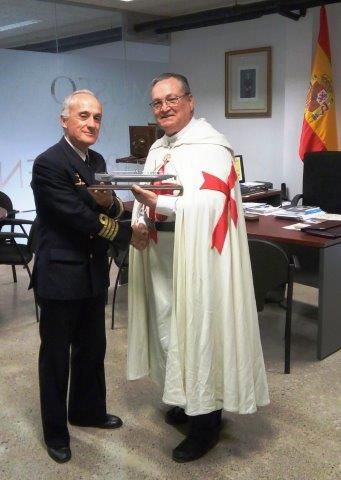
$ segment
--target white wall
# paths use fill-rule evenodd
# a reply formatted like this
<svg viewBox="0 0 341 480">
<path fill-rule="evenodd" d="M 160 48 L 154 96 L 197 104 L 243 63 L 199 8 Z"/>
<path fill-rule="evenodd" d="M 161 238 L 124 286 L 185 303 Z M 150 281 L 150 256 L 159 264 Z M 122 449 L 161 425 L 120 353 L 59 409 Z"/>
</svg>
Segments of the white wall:
<svg viewBox="0 0 341 480">
<path fill-rule="evenodd" d="M 2 153 L 0 160 L 0 189 L 9 195 L 17 209 L 29 209 L 34 207 L 33 197 L 30 185 L 33 158 L 60 139 L 63 133 L 59 123 L 61 103 L 64 97 L 76 89 L 86 88 L 95 92 L 103 103 L 104 112 L 100 137 L 94 148 L 104 155 L 109 169 L 116 169 L 116 158 L 130 155 L 128 125 L 145 125 L 154 119 L 149 107 L 149 87 L 151 79 L 168 68 L 169 49 L 163 46 L 143 45 L 137 47 L 123 42 L 114 44 L 78 50 L 71 53 L 59 54 L 41 53 L 0 49 L 0 84 L 2 95 L 2 114 L 0 118 L 0 141 Z M 127 198 L 128 192 L 122 192 L 122 199 Z M 120 170 L 125 167 L 120 164 Z M 138 49 L 139 55 L 134 54 Z"/>
<path fill-rule="evenodd" d="M 303 119 L 304 105 L 310 78 L 311 62 L 313 51 L 312 33 L 313 15 L 309 15 L 304 21 L 300 22 L 300 28 L 296 28 L 298 23 L 286 20 L 286 44 L 285 53 L 286 57 L 285 80 L 284 113 L 283 136 L 283 151 L 281 156 L 283 180 L 289 186 L 290 198 L 301 191 L 302 187 L 303 164 L 298 155 L 298 149 L 300 138 Z"/>
<path fill-rule="evenodd" d="M 302 163 L 298 155 L 298 148 L 305 101 L 310 78 L 312 51 L 315 46 L 319 20 L 319 8 L 308 10 L 306 17 L 296 22 L 278 15 L 270 15 L 256 20 L 216 26 L 173 33 L 171 41 L 171 70 L 187 75 L 196 99 L 196 116 L 204 117 L 226 136 L 236 152 L 243 155 L 247 180 L 270 180 L 277 188 L 285 180 L 292 196 L 302 189 Z M 225 80 L 224 65 L 224 56 L 226 51 L 254 48 L 271 45 L 273 54 L 272 111 L 272 118 L 242 119 L 226 119 L 224 111 Z M 338 123 L 341 129 L 341 35 L 339 27 L 341 23 L 341 5 L 327 5 L 331 43 L 334 79 L 337 103 Z"/>
</svg>

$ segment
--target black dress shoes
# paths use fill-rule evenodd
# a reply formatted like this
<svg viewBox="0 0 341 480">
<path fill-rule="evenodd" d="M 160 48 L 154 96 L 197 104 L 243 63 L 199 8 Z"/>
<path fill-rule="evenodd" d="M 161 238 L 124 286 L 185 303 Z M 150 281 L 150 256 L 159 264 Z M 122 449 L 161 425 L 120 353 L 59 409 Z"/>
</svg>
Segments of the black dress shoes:
<svg viewBox="0 0 341 480">
<path fill-rule="evenodd" d="M 186 438 L 172 451 L 172 458 L 177 462 L 182 463 L 192 461 L 200 458 L 213 448 L 219 440 L 220 432 L 222 424 L 221 420 L 222 410 L 218 410 L 205 414 L 188 417 L 190 422 L 190 431 Z"/>
<path fill-rule="evenodd" d="M 115 429 L 121 427 L 123 424 L 122 420 L 117 416 L 109 414 L 108 413 L 106 418 L 103 422 L 99 423 L 77 422 L 70 420 L 69 419 L 69 423 L 76 426 L 86 427 L 90 427 L 106 429 Z"/>
<path fill-rule="evenodd" d="M 96 425 L 98 428 L 107 429 L 113 429 L 121 427 L 123 424 L 122 420 L 117 416 L 109 414 L 107 414 L 107 418 L 103 423 Z"/>
<path fill-rule="evenodd" d="M 174 425 L 179 425 L 187 423 L 189 421 L 189 417 L 185 412 L 183 408 L 176 406 L 167 411 L 165 417 L 165 421 L 167 424 Z"/>
<path fill-rule="evenodd" d="M 209 432 L 204 435 L 197 436 L 191 432 L 186 438 L 173 450 L 172 455 L 173 460 L 179 463 L 183 463 L 192 461 L 198 459 L 204 455 L 216 445 L 219 440 L 219 430 L 216 428 Z"/>
<path fill-rule="evenodd" d="M 47 447 L 47 451 L 49 455 L 52 459 L 58 463 L 63 463 L 68 462 L 71 458 L 71 452 L 70 447 L 66 446 L 63 447 Z"/>
</svg>

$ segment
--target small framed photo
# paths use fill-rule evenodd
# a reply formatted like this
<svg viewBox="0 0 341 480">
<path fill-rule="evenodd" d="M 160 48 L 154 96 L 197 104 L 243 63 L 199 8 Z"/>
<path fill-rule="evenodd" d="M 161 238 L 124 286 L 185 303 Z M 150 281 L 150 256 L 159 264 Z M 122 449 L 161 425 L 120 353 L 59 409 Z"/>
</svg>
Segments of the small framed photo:
<svg viewBox="0 0 341 480">
<path fill-rule="evenodd" d="M 245 176 L 243 162 L 243 156 L 241 155 L 234 155 L 233 160 L 234 165 L 237 176 L 238 181 L 241 182 L 245 182 Z"/>
<path fill-rule="evenodd" d="M 230 51 L 225 53 L 225 118 L 238 118 L 271 117 L 271 104 L 272 90 L 271 92 L 272 70 L 271 62 L 272 58 L 272 52 L 271 47 L 262 47 L 253 49 Z"/>
</svg>

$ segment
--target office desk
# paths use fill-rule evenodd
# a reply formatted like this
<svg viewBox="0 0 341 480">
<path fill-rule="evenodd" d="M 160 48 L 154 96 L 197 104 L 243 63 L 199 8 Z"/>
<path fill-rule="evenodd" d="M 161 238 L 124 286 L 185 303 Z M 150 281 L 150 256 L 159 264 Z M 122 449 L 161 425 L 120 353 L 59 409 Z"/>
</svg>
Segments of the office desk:
<svg viewBox="0 0 341 480">
<path fill-rule="evenodd" d="M 340 290 L 341 282 L 341 239 L 328 239 L 310 235 L 297 231 L 283 229 L 282 227 L 295 222 L 278 219 L 272 216 L 260 216 L 259 221 L 246 221 L 247 233 L 250 238 L 262 238 L 278 243 L 290 254 L 297 254 L 302 269 L 295 274 L 295 281 L 300 283 L 318 288 L 318 324 L 317 347 L 317 359 L 322 359 L 337 351 L 341 346 L 341 294 Z"/>
<path fill-rule="evenodd" d="M 341 295 L 340 291 L 341 281 L 341 239 L 328 239 L 310 235 L 297 231 L 283 229 L 282 227 L 295 222 L 279 219 L 272 216 L 260 216 L 258 221 L 246 221 L 247 235 L 252 238 L 262 238 L 278 243 L 290 254 L 295 254 L 299 258 L 301 269 L 295 273 L 295 282 L 318 288 L 318 324 L 317 347 L 317 358 L 322 359 L 337 351 L 341 346 Z M 124 203 L 127 218 L 132 213 L 133 201 L 129 201 Z"/>
<path fill-rule="evenodd" d="M 275 206 L 279 206 L 281 202 L 281 191 L 279 190 L 272 189 L 266 191 L 251 193 L 246 195 L 242 195 L 242 200 L 250 202 L 266 202 L 270 204 Z M 125 201 L 124 204 L 124 208 L 127 213 L 132 211 L 134 201 Z"/>
</svg>

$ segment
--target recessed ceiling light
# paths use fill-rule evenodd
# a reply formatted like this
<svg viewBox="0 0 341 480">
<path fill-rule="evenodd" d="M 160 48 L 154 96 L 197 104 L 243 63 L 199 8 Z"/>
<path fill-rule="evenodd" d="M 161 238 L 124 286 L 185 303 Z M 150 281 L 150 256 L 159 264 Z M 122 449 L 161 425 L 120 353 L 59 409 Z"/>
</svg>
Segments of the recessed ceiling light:
<svg viewBox="0 0 341 480">
<path fill-rule="evenodd" d="M 134 0 L 119 0 L 123 2 L 129 2 Z"/>
<path fill-rule="evenodd" d="M 0 26 L 0 32 L 9 30 L 23 27 L 27 26 L 41 22 L 41 20 L 26 20 L 28 21 L 24 21 L 16 23 L 3 26 Z"/>
</svg>

